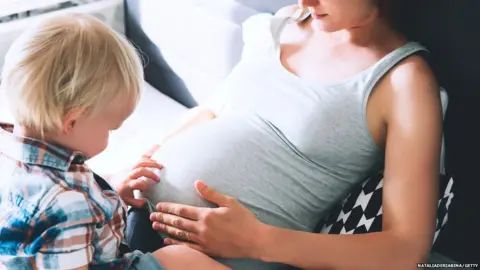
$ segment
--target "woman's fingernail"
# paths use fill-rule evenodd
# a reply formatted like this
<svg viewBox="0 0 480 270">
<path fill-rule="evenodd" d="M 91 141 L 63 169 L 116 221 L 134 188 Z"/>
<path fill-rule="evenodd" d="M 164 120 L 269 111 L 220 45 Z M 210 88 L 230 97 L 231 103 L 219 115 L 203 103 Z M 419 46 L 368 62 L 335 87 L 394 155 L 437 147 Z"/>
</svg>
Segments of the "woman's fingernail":
<svg viewBox="0 0 480 270">
<path fill-rule="evenodd" d="M 165 245 L 169 245 L 172 244 L 171 240 L 169 239 L 165 239 L 164 242 Z"/>
<path fill-rule="evenodd" d="M 150 215 L 150 220 L 153 221 L 155 220 L 155 214 L 153 213 L 151 214 Z"/>
<path fill-rule="evenodd" d="M 208 186 L 202 181 L 200 180 L 195 181 L 197 182 L 197 187 L 202 190 Z"/>
</svg>

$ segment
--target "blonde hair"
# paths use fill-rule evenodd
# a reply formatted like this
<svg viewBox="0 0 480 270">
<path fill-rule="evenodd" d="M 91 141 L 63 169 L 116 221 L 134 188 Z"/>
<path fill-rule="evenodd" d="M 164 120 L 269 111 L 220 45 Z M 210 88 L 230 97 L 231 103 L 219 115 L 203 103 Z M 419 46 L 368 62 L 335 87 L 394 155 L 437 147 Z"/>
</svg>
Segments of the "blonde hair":
<svg viewBox="0 0 480 270">
<path fill-rule="evenodd" d="M 143 72 L 141 60 L 134 47 L 123 37 L 112 30 L 99 20 L 88 15 L 70 13 L 47 19 L 38 25 L 26 31 L 14 43 L 7 54 L 2 74 L 2 82 L 0 90 L 4 92 L 12 114 L 18 124 L 39 132 L 43 135 L 47 132 L 59 132 L 62 128 L 64 118 L 69 111 L 76 108 L 85 109 L 89 115 L 98 115 L 107 104 L 118 97 L 132 98 L 136 105 L 138 101 L 143 80 Z"/>
</svg>

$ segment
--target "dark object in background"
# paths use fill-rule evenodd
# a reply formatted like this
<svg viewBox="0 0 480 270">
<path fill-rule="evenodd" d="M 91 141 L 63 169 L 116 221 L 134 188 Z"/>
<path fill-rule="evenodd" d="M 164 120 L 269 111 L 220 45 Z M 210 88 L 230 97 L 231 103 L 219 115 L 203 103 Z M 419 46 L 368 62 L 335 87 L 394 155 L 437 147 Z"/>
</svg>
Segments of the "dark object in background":
<svg viewBox="0 0 480 270">
<path fill-rule="evenodd" d="M 180 77 L 173 71 L 163 57 L 161 51 L 150 39 L 145 33 L 140 25 L 141 17 L 139 4 L 140 4 L 138 0 L 125 1 L 125 19 L 126 23 L 125 28 L 126 35 L 145 55 L 144 67 L 145 80 L 151 84 L 155 88 L 160 90 L 164 94 L 186 107 L 190 108 L 195 107 L 197 103 L 190 93 Z M 169 28 L 173 26 L 165 26 Z"/>
<path fill-rule="evenodd" d="M 125 234 L 125 238 L 130 249 L 133 250 L 139 250 L 145 253 L 152 253 L 161 248 L 164 247 L 163 239 L 158 232 L 155 231 L 152 227 L 152 223 L 149 217 L 150 216 L 149 211 L 145 208 L 140 209 L 130 208 L 127 218 L 127 227 Z"/>
<path fill-rule="evenodd" d="M 466 263 L 480 263 L 480 179 L 478 169 L 480 150 L 480 86 L 480 32 L 478 28 L 480 24 L 480 0 L 392 0 L 392 7 L 399 29 L 409 37 L 422 43 L 430 50 L 430 63 L 441 85 L 446 88 L 449 95 L 449 104 L 446 117 L 445 131 L 446 143 L 446 161 L 447 173 L 453 175 L 455 182 L 453 189 L 455 196 L 450 207 L 448 222 L 435 247 L 437 251 L 459 262 Z"/>
</svg>

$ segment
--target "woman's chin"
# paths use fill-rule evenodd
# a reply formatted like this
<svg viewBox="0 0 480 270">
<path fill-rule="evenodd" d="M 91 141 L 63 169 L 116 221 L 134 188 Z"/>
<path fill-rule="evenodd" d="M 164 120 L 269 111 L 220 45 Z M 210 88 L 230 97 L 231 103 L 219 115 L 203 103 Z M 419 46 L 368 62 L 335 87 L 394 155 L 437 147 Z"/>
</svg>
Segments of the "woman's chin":
<svg viewBox="0 0 480 270">
<path fill-rule="evenodd" d="M 313 19 L 311 23 L 312 28 L 313 28 L 316 30 L 326 32 L 335 32 L 343 29 L 337 24 L 333 23 L 328 20 L 328 16 L 325 17 L 317 19 L 316 17 L 313 17 Z"/>
</svg>

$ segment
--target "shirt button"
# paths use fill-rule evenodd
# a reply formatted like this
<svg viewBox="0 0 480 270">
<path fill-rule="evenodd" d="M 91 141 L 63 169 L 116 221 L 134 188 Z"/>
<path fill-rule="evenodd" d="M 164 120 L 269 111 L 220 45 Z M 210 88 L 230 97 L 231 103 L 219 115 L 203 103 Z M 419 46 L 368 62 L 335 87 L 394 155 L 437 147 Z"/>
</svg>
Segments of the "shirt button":
<svg viewBox="0 0 480 270">
<path fill-rule="evenodd" d="M 85 162 L 86 161 L 84 157 L 80 155 L 78 155 L 74 158 L 73 163 L 76 164 L 83 165 Z"/>
</svg>

